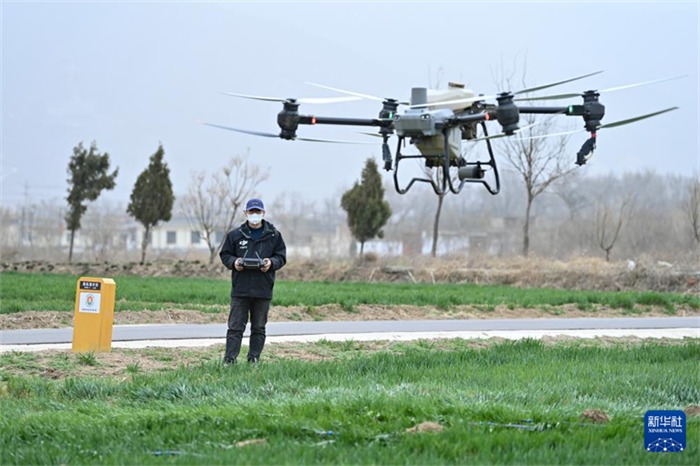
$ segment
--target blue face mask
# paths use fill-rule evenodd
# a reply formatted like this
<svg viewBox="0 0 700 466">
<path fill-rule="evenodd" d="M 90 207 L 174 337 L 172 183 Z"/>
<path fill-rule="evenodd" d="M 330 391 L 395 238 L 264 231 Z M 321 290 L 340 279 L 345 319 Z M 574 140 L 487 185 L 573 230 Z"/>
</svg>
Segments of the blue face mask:
<svg viewBox="0 0 700 466">
<path fill-rule="evenodd" d="M 248 214 L 247 217 L 249 223 L 254 224 L 252 225 L 259 224 L 262 220 L 264 215 L 260 214 Z"/>
</svg>

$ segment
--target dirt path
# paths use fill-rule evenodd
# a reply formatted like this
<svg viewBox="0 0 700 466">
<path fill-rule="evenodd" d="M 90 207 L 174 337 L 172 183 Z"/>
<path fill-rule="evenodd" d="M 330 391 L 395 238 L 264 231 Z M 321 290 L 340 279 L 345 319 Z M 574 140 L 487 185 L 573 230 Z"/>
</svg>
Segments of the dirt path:
<svg viewBox="0 0 700 466">
<path fill-rule="evenodd" d="M 633 310 L 615 309 L 604 306 L 595 306 L 590 310 L 581 310 L 574 304 L 555 306 L 544 306 L 536 309 L 526 308 L 518 308 L 510 309 L 504 305 L 495 307 L 483 306 L 455 306 L 448 310 L 440 309 L 430 306 L 392 305 L 356 305 L 352 313 L 338 305 L 326 305 L 315 307 L 292 306 L 288 307 L 273 307 L 270 311 L 269 322 L 310 321 L 410 320 L 448 319 L 502 319 L 535 318 L 636 317 L 665 317 L 669 315 L 662 307 L 646 307 Z M 192 310 L 171 309 L 155 311 L 123 311 L 115 313 L 115 325 L 143 324 L 214 323 L 226 323 L 228 312 L 208 313 Z M 0 329 L 5 330 L 72 327 L 73 314 L 69 312 L 45 311 L 28 311 L 9 314 L 0 314 Z M 688 307 L 676 311 L 676 316 L 700 316 L 700 311 Z"/>
</svg>

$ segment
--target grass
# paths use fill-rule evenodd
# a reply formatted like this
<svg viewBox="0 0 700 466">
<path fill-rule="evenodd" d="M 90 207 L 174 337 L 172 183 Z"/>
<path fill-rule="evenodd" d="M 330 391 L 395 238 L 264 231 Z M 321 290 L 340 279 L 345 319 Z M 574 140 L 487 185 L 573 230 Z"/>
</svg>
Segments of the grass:
<svg viewBox="0 0 700 466">
<path fill-rule="evenodd" d="M 679 307 L 700 308 L 700 296 L 672 293 L 646 292 L 613 292 L 545 289 L 526 289 L 503 286 L 488 286 L 469 284 L 422 284 L 331 282 L 283 282 L 276 283 L 274 306 L 302 306 L 312 309 L 323 304 L 338 304 L 348 312 L 357 312 L 356 305 L 368 304 L 434 306 L 445 311 L 456 305 L 477 305 L 490 311 L 500 304 L 510 307 L 537 308 L 544 305 L 554 307 L 574 303 L 580 310 L 593 310 L 596 305 L 632 311 L 638 307 L 661 306 L 671 315 Z M 150 278 L 124 276 L 117 278 L 117 294 L 116 311 L 133 310 L 191 309 L 206 312 L 228 312 L 230 280 L 221 279 L 154 277 Z M 53 274 L 26 274 L 14 272 L 2 272 L 0 276 L 2 295 L 0 314 L 34 310 L 73 311 L 77 276 Z"/>
<path fill-rule="evenodd" d="M 127 373 L 132 374 L 132 375 L 141 372 L 141 367 L 139 362 L 131 364 L 127 364 L 125 369 Z"/>
<path fill-rule="evenodd" d="M 82 365 L 89 366 L 97 366 L 97 359 L 95 353 L 91 352 L 81 353 L 76 354 L 76 358 L 78 363 Z"/>
<path fill-rule="evenodd" d="M 699 368 L 700 344 L 696 339 L 672 346 L 656 344 L 602 346 L 579 342 L 549 345 L 531 340 L 474 348 L 464 341 L 396 343 L 392 351 L 357 353 L 364 343 L 320 341 L 313 345 L 336 355 L 339 359 L 317 362 L 276 358 L 255 366 L 222 367 L 219 361 L 177 366 L 162 374 L 129 370 L 130 377 L 71 377 L 59 380 L 3 374 L 0 393 L 0 464 L 551 464 L 697 464 L 700 453 L 700 418 L 688 418 L 688 450 L 677 454 L 649 454 L 643 448 L 643 414 L 650 409 L 680 409 L 700 401 Z M 612 420 L 602 425 L 579 421 L 579 415 L 586 409 L 603 409 Z M 443 425 L 441 433 L 409 434 L 404 430 L 426 420 Z M 267 444 L 236 448 L 236 441 L 265 438 Z M 527 425 L 534 430 L 517 430 L 497 425 L 509 423 Z M 32 358 L 13 353 L 13 363 Z"/>
</svg>

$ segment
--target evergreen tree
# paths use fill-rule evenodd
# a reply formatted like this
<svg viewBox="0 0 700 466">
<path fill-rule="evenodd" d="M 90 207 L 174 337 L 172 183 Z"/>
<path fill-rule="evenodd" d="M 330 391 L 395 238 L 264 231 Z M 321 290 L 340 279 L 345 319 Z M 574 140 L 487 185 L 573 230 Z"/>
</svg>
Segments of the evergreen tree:
<svg viewBox="0 0 700 466">
<path fill-rule="evenodd" d="M 131 215 L 144 226 L 145 232 L 142 241 L 142 249 L 141 264 L 145 263 L 145 257 L 151 231 L 160 221 L 170 221 L 174 199 L 171 180 L 169 176 L 170 172 L 168 167 L 164 160 L 164 150 L 161 144 L 156 152 L 151 156 L 148 167 L 139 175 L 132 191 L 127 211 Z"/>
<path fill-rule="evenodd" d="M 115 185 L 115 180 L 118 174 L 118 167 L 109 175 L 110 162 L 108 153 L 100 154 L 94 140 L 89 149 L 85 149 L 82 142 L 75 147 L 67 169 L 69 176 L 67 180 L 69 186 L 67 199 L 68 203 L 68 211 L 65 217 L 67 228 L 71 232 L 68 262 L 72 261 L 75 233 L 81 226 L 81 219 L 87 208 L 86 202 L 96 200 L 102 191 L 114 189 Z"/>
<path fill-rule="evenodd" d="M 363 254 L 365 242 L 375 237 L 384 238 L 382 229 L 386 224 L 391 214 L 391 209 L 388 202 L 384 198 L 384 190 L 376 162 L 370 158 L 363 169 L 360 183 L 356 181 L 353 187 L 342 195 L 341 206 L 347 213 L 348 225 L 353 236 L 361 245 L 360 254 Z"/>
</svg>

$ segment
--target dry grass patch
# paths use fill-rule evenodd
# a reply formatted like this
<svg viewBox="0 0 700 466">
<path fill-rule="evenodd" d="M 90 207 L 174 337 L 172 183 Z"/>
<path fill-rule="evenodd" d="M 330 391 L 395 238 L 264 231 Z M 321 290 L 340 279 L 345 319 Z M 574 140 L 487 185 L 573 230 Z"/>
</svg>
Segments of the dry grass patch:
<svg viewBox="0 0 700 466">
<path fill-rule="evenodd" d="M 583 412 L 579 418 L 583 421 L 590 421 L 594 423 L 605 423 L 609 422 L 608 416 L 603 410 L 597 409 L 591 409 Z"/>
</svg>

